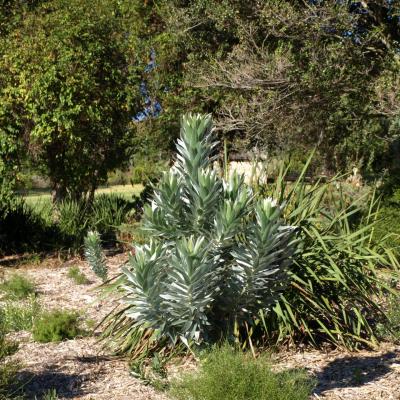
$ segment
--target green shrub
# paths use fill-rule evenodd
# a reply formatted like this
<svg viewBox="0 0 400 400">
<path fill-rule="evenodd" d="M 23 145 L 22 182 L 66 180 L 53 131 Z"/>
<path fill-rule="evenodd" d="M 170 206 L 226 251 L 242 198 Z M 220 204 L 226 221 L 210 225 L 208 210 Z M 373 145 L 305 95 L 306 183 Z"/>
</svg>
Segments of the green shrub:
<svg viewBox="0 0 400 400">
<path fill-rule="evenodd" d="M 126 295 L 123 300 L 127 308 L 124 317 L 130 318 L 132 326 L 139 330 L 153 329 L 155 333 L 149 340 L 169 340 L 173 345 L 180 341 L 188 343 L 214 340 L 222 335 L 232 336 L 237 328 L 243 330 L 252 325 L 260 309 L 270 310 L 286 283 L 286 274 L 296 243 L 293 227 L 283 224 L 281 217 L 284 208 L 269 198 L 256 201 L 250 189 L 244 183 L 244 178 L 236 175 L 228 182 L 219 177 L 212 168 L 214 144 L 211 129 L 211 117 L 189 116 L 183 118 L 176 166 L 166 173 L 154 193 L 151 205 L 146 205 L 144 213 L 144 228 L 152 238 L 151 243 L 135 247 L 135 255 L 130 258 L 129 266 L 123 270 L 125 278 L 121 288 Z M 126 337 L 126 332 L 120 335 Z"/>
<path fill-rule="evenodd" d="M 0 204 L 0 254 L 9 254 L 51 249 L 54 244 L 54 240 L 55 234 L 54 229 L 42 215 L 29 205 L 25 203 L 23 199 L 15 199 L 12 206 L 6 213 Z"/>
<path fill-rule="evenodd" d="M 400 296 L 398 293 L 396 296 L 392 296 L 389 301 L 389 305 L 387 314 L 389 321 L 391 333 L 392 336 L 395 340 L 400 341 Z"/>
<path fill-rule="evenodd" d="M 307 400 L 311 394 L 313 383 L 304 371 L 298 370 L 285 371 L 277 373 L 273 372 L 267 357 L 261 356 L 256 359 L 247 354 L 243 354 L 228 347 L 222 347 L 209 353 L 202 361 L 200 371 L 183 375 L 179 380 L 173 381 L 170 393 L 173 398 L 180 400 L 260 400 Z"/>
<path fill-rule="evenodd" d="M 8 329 L 7 322 L 5 317 L 5 313 L 3 308 L 0 308 L 0 360 L 3 360 L 5 357 L 10 355 L 14 353 L 18 348 L 18 344 L 7 340 L 6 335 L 7 334 L 9 330 Z"/>
<path fill-rule="evenodd" d="M 141 184 L 145 185 L 150 182 L 154 182 L 161 178 L 163 171 L 167 171 L 167 163 L 164 161 L 159 161 L 149 158 L 139 158 L 134 160 L 134 165 L 131 171 L 131 184 Z"/>
<path fill-rule="evenodd" d="M 332 182 L 323 183 L 319 181 L 311 185 L 304 181 L 304 176 L 307 170 L 307 165 L 298 180 L 292 184 L 286 184 L 284 169 L 273 185 L 268 188 L 275 199 L 287 202 L 285 218 L 288 224 L 297 226 L 301 245 L 298 252 L 294 255 L 292 267 L 289 272 L 291 283 L 282 294 L 272 313 L 266 316 L 265 327 L 271 336 L 276 328 L 279 341 L 295 343 L 306 340 L 316 345 L 326 340 L 336 345 L 352 348 L 362 345 L 374 345 L 377 341 L 375 327 L 377 321 L 384 320 L 385 316 L 377 300 L 387 288 L 386 282 L 379 275 L 379 266 L 386 266 L 390 271 L 397 263 L 391 251 L 387 249 L 384 242 L 372 240 L 380 201 L 372 193 L 366 192 L 355 199 L 345 195 L 338 179 L 334 178 Z"/>
<path fill-rule="evenodd" d="M 90 231 L 85 239 L 85 256 L 94 273 L 104 281 L 107 281 L 108 270 L 105 257 L 101 249 L 101 242 L 100 235 L 95 231 Z"/>
<path fill-rule="evenodd" d="M 400 259 L 400 189 L 396 189 L 390 196 L 383 199 L 383 205 L 380 211 L 375 231 L 375 239 L 380 240 L 384 240 L 388 246 L 392 248 L 398 258 Z"/>
<path fill-rule="evenodd" d="M 57 213 L 58 215 L 57 226 L 59 230 L 60 238 L 63 245 L 76 250 L 82 246 L 84 238 L 89 227 L 90 220 L 89 217 L 89 209 L 86 202 L 67 199 L 57 205 Z"/>
<path fill-rule="evenodd" d="M 74 312 L 59 310 L 43 313 L 40 317 L 35 320 L 32 331 L 34 340 L 42 343 L 62 341 L 68 339 L 72 339 L 84 333 L 79 326 L 79 315 Z"/>
<path fill-rule="evenodd" d="M 18 274 L 13 274 L 10 278 L 0 285 L 0 291 L 4 292 L 7 297 L 17 299 L 22 299 L 34 294 L 35 294 L 35 284 L 29 279 L 23 276 Z"/>
<path fill-rule="evenodd" d="M 381 338 L 388 341 L 393 341 L 400 342 L 400 294 L 398 293 L 388 296 L 387 301 L 386 308 L 387 320 L 377 325 L 377 330 Z"/>
<path fill-rule="evenodd" d="M 34 296 L 31 296 L 23 302 L 9 301 L 3 304 L 3 321 L 6 331 L 20 331 L 22 330 L 29 331 L 31 330 L 35 320 L 41 313 L 41 309 L 40 305 L 37 300 Z"/>
<path fill-rule="evenodd" d="M 73 279 L 76 284 L 81 285 L 87 284 L 90 282 L 89 281 L 83 272 L 81 272 L 78 266 L 72 266 L 68 271 L 68 275 L 67 273 L 68 278 Z"/>
<path fill-rule="evenodd" d="M 130 211 L 133 207 L 133 204 L 120 195 L 114 194 L 102 194 L 95 197 L 91 212 L 91 221 L 90 225 L 92 230 L 96 230 L 100 234 L 103 241 L 113 243 L 116 241 L 116 232 L 119 226 L 120 226 L 125 222 Z"/>
</svg>

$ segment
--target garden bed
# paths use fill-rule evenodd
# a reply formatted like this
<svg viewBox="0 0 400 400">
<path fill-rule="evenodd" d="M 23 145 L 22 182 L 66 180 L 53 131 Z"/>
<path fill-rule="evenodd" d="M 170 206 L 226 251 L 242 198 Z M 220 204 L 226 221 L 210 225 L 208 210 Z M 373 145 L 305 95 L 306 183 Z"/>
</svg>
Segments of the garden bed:
<svg viewBox="0 0 400 400">
<path fill-rule="evenodd" d="M 166 395 L 157 391 L 131 376 L 125 360 L 114 357 L 103 349 L 96 336 L 83 337 L 58 343 L 38 343 L 33 341 L 30 332 L 20 332 L 9 336 L 19 341 L 19 349 L 12 357 L 23 364 L 18 376 L 20 382 L 25 382 L 25 391 L 28 398 L 40 397 L 46 391 L 55 389 L 59 399 L 167 399 Z M 338 350 L 325 352 L 313 350 L 295 351 L 281 351 L 272 355 L 277 369 L 304 368 L 319 381 L 312 397 L 316 399 L 337 400 L 400 399 L 400 347 L 386 342 L 376 350 L 353 353 Z M 94 325 L 110 312 L 116 304 L 111 301 L 99 300 L 95 289 L 101 282 L 92 272 L 86 263 L 78 259 L 65 262 L 52 258 L 43 261 L 10 267 L 3 264 L 1 267 L 6 277 L 16 271 L 30 277 L 37 285 L 39 302 L 45 310 L 59 308 L 77 311 Z M 71 266 L 78 266 L 91 283 L 79 286 L 67 276 Z M 126 253 L 109 258 L 110 276 L 118 274 L 120 265 L 128 258 Z"/>
</svg>

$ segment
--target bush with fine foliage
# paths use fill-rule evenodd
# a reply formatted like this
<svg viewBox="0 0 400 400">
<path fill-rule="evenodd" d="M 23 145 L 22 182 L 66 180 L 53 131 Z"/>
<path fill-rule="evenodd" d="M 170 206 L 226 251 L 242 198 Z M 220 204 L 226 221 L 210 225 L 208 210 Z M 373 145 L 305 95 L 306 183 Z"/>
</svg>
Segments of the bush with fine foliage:
<svg viewBox="0 0 400 400">
<path fill-rule="evenodd" d="M 2 321 L 7 332 L 10 331 L 20 331 L 22 330 L 27 331 L 31 331 L 34 321 L 41 315 L 41 307 L 36 297 L 31 296 L 23 301 L 18 302 L 14 300 L 6 301 L 8 302 L 3 303 L 2 310 Z"/>
<path fill-rule="evenodd" d="M 84 285 L 89 283 L 89 281 L 85 274 L 80 270 L 78 266 L 72 266 L 68 271 L 68 275 L 67 273 L 68 278 L 72 279 L 76 284 L 80 285 Z"/>
<path fill-rule="evenodd" d="M 68 339 L 72 339 L 79 335 L 83 334 L 82 330 L 79 326 L 79 315 L 74 312 L 59 310 L 48 312 L 44 312 L 40 317 L 35 320 L 32 331 L 34 340 L 42 343 L 51 342 L 59 342 Z"/>
<path fill-rule="evenodd" d="M 272 371 L 268 358 L 264 356 L 255 359 L 249 354 L 244 354 L 229 347 L 225 346 L 219 349 L 217 348 L 206 354 L 201 363 L 200 371 L 185 374 L 172 382 L 170 393 L 173 398 L 179 400 L 260 400 L 307 400 L 311 394 L 314 383 L 307 375 L 305 371 L 299 370 L 282 371 L 277 373 Z"/>
<path fill-rule="evenodd" d="M 15 376 L 19 369 L 19 365 L 15 362 L 6 358 L 8 356 L 17 350 L 18 345 L 7 340 L 6 336 L 7 328 L 4 319 L 4 314 L 2 309 L 0 309 L 0 399 L 9 400 L 12 393 L 11 386 L 15 381 Z"/>
</svg>

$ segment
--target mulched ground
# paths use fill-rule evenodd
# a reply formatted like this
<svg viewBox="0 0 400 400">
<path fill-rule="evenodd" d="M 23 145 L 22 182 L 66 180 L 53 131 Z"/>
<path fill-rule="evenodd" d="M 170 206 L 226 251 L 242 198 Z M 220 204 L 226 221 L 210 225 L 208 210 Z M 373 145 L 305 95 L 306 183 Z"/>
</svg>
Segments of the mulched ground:
<svg viewBox="0 0 400 400">
<path fill-rule="evenodd" d="M 317 386 L 311 399 L 340 400 L 400 400 L 400 347 L 384 342 L 376 351 L 361 351 L 354 353 L 336 350 L 325 353 L 320 351 L 310 350 L 303 353 L 279 353 L 274 357 L 280 368 L 305 368 L 317 381 Z"/>
<path fill-rule="evenodd" d="M 42 344 L 33 342 L 28 332 L 21 332 L 11 336 L 20 342 L 19 349 L 12 357 L 23 364 L 18 377 L 21 382 L 25 382 L 25 390 L 29 399 L 38 398 L 49 389 L 56 389 L 59 399 L 167 400 L 166 396 L 131 376 L 126 361 L 113 357 L 104 350 L 96 337 L 88 337 L 57 343 Z M 400 347 L 392 344 L 382 344 L 378 350 L 352 353 L 337 350 L 326 352 L 311 350 L 300 352 L 280 352 L 274 355 L 277 368 L 305 368 L 316 378 L 318 383 L 311 399 L 340 400 L 400 400 Z M 0 266 L 0 272 L 6 276 L 17 271 L 31 277 L 37 285 L 39 292 L 39 301 L 45 309 L 61 308 L 78 311 L 88 319 L 98 322 L 114 308 L 116 303 L 109 300 L 99 299 L 95 289 L 100 283 L 99 279 L 94 275 L 86 263 L 78 259 L 66 262 L 55 259 L 48 259 L 38 265 L 27 264 L 19 267 L 10 267 L 12 260 L 3 260 Z M 91 282 L 87 285 L 78 285 L 66 276 L 71 265 L 78 265 Z M 127 258 L 126 253 L 109 258 L 110 275 L 119 274 L 119 267 Z"/>
</svg>

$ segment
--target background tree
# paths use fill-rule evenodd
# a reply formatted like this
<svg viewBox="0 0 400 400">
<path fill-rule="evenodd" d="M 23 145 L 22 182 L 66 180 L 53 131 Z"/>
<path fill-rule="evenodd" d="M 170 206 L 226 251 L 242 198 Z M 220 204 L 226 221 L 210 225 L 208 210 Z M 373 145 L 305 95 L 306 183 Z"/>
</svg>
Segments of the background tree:
<svg viewBox="0 0 400 400">
<path fill-rule="evenodd" d="M 122 12 L 123 4 L 117 1 L 54 0 L 44 3 L 25 15 L 16 28 L 7 35 L 1 49 L 1 115 L 8 115 L 7 122 L 3 121 L 1 127 L 4 137 L 11 138 L 10 132 L 23 142 L 33 166 L 49 177 L 57 201 L 68 195 L 74 198 L 85 196 L 92 197 L 97 186 L 106 180 L 108 171 L 124 165 L 129 159 L 134 131 L 130 123 L 129 107 L 136 101 L 129 92 L 134 90 L 131 85 L 138 82 L 138 78 L 130 66 L 137 31 L 126 32 L 127 19 L 134 17 L 137 10 L 134 6 L 127 12 Z M 136 24 L 136 30 L 140 28 L 140 24 Z"/>
<path fill-rule="evenodd" d="M 399 69 L 399 44 L 400 35 L 399 4 L 394 1 L 294 1 L 253 1 L 227 0 L 222 2 L 197 0 L 192 2 L 160 1 L 164 26 L 163 38 L 168 37 L 176 50 L 171 55 L 176 57 L 172 64 L 180 66 L 176 70 L 181 75 L 174 92 L 184 101 L 179 104 L 202 105 L 202 111 L 212 112 L 218 116 L 216 123 L 220 133 L 230 138 L 235 149 L 254 148 L 272 153 L 296 152 L 300 155 L 317 144 L 324 169 L 328 171 L 361 167 L 365 173 L 381 170 L 385 158 L 396 136 L 395 125 L 399 114 L 381 112 L 393 106 L 393 101 L 382 95 L 388 82 L 392 82 L 391 94 L 395 92 L 392 72 Z"/>
</svg>

